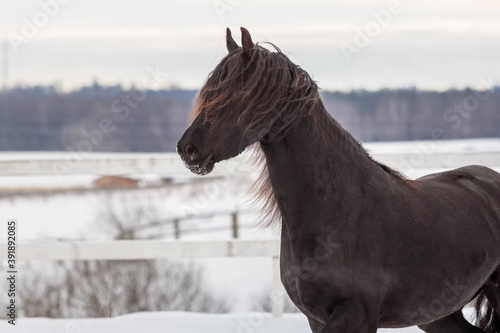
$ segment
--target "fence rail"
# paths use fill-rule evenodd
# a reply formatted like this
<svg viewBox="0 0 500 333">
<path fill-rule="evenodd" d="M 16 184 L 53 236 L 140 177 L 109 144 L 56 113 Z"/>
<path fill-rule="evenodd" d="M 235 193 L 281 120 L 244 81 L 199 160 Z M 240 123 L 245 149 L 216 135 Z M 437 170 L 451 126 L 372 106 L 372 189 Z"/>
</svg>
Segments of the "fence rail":
<svg viewBox="0 0 500 333">
<path fill-rule="evenodd" d="M 134 260 L 168 258 L 199 258 L 222 257 L 279 257 L 279 240 L 238 240 L 216 241 L 184 241 L 162 240 L 116 240 L 114 241 L 92 241 L 70 242 L 52 242 L 46 243 L 40 242 L 18 243 L 18 259 L 22 261 L 39 260 Z M 7 260 L 7 247 L 5 243 L 0 243 L 0 259 Z"/>
<path fill-rule="evenodd" d="M 8 159 L 0 159 L 0 176 L 43 175 L 53 175 L 57 176 L 72 175 L 114 175 L 137 174 L 167 174 L 171 176 L 191 176 L 191 175 L 176 153 L 155 154 L 133 153 L 122 154 L 110 153 L 90 153 L 81 158 L 76 158 L 75 156 L 63 153 L 57 153 L 48 158 L 44 158 L 40 154 L 40 158 L 30 159 L 21 158 L 14 155 Z M 471 164 L 478 164 L 490 166 L 500 166 L 500 151 L 480 152 L 436 152 L 414 151 L 407 153 L 372 153 L 373 158 L 383 163 L 400 170 L 429 168 L 430 169 L 453 168 Z M 257 167 L 248 164 L 248 155 L 242 155 L 228 161 L 220 162 L 214 169 L 211 175 L 216 176 L 222 176 L 232 173 L 250 172 L 257 171 Z"/>
<path fill-rule="evenodd" d="M 268 257 L 272 259 L 272 285 L 271 298 L 273 315 L 277 317 L 282 316 L 284 299 L 280 277 L 279 258 L 279 240 L 251 240 L 209 241 L 176 241 L 154 240 L 118 240 L 114 241 L 101 241 L 97 242 L 87 241 L 78 242 L 24 243 L 17 244 L 18 261 L 47 260 L 140 260 L 166 258 L 200 258 L 223 257 Z M 7 260 L 7 243 L 0 243 L 0 260 Z"/>
</svg>

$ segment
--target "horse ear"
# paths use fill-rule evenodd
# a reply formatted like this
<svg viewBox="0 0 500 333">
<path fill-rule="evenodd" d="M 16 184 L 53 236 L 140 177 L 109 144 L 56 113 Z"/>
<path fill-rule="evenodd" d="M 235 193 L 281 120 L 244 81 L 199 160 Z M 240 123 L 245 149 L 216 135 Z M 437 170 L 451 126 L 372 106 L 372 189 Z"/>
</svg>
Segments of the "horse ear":
<svg viewBox="0 0 500 333">
<path fill-rule="evenodd" d="M 230 52 L 238 48 L 239 47 L 233 38 L 231 32 L 229 28 L 227 28 L 226 31 L 226 41 L 228 52 Z"/>
<path fill-rule="evenodd" d="M 251 38 L 249 31 L 243 27 L 241 27 L 242 39 L 242 44 L 244 51 L 247 55 L 250 55 L 251 50 L 254 48 L 254 45 Z"/>
</svg>

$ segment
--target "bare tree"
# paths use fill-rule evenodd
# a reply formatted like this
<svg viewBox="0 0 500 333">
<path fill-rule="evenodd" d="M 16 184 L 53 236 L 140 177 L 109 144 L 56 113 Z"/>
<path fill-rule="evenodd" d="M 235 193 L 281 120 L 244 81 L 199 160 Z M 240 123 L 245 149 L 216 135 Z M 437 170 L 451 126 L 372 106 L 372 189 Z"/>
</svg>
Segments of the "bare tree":
<svg viewBox="0 0 500 333">
<path fill-rule="evenodd" d="M 25 316 L 64 317 L 109 317 L 133 312 L 148 311 L 165 311 L 228 312 L 228 306 L 225 301 L 205 290 L 203 271 L 201 267 L 184 260 L 123 260 L 121 261 L 88 261 L 45 263 L 41 265 L 34 264 L 26 265 L 23 269 L 24 278 L 20 280 L 20 305 Z M 99 214 L 99 225 L 112 234 L 115 239 L 136 239 L 140 230 L 136 225 L 148 220 L 144 215 L 152 216 L 151 208 L 140 206 L 130 213 L 130 205 L 125 209 L 118 209 L 108 201 L 106 213 Z"/>
<path fill-rule="evenodd" d="M 270 290 L 264 294 L 257 295 L 252 302 L 254 311 L 268 312 L 272 312 L 272 302 L 270 294 Z M 283 292 L 284 302 L 284 306 L 283 311 L 286 313 L 296 313 L 301 312 L 291 300 L 287 293 Z"/>
</svg>

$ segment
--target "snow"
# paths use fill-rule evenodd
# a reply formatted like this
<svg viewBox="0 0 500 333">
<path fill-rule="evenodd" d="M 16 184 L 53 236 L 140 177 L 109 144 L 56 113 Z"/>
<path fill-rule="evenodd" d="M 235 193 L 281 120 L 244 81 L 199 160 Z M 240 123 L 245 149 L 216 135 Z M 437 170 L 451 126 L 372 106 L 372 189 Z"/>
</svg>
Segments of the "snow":
<svg viewBox="0 0 500 333">
<path fill-rule="evenodd" d="M 395 141 L 389 142 L 372 142 L 364 143 L 363 145 L 369 152 L 378 153 L 392 153 L 397 154 L 403 152 L 407 153 L 418 152 L 436 153 L 445 152 L 496 152 L 500 151 L 500 138 L 477 138 L 475 139 L 441 140 L 442 141 L 434 140 Z"/>
<path fill-rule="evenodd" d="M 17 320 L 16 326 L 9 325 L 6 321 L 0 321 L 0 332 L 5 333 L 107 333 L 113 332 L 126 333 L 135 333 L 143 331 L 150 333 L 160 332 L 193 333 L 272 333 L 280 332 L 295 333 L 307 333 L 311 332 L 305 316 L 301 314 L 286 314 L 281 318 L 275 318 L 267 313 L 254 312 L 242 314 L 208 314 L 177 312 L 152 312 L 148 313 L 136 313 L 112 318 L 94 319 L 63 319 L 29 318 Z M 421 331 L 415 327 L 392 330 L 382 329 L 378 332 L 416 333 Z"/>
<path fill-rule="evenodd" d="M 431 140 L 415 141 L 377 142 L 362 143 L 366 150 L 372 155 L 381 154 L 417 153 L 424 154 L 440 153 L 495 152 L 500 151 L 500 139 L 496 138 L 480 138 L 476 139 L 468 139 L 435 141 Z M 56 182 L 53 175 L 46 175 L 44 176 L 0 176 L 0 188 L 59 188 L 64 189 L 77 187 L 83 189 L 91 187 L 93 181 L 100 177 L 89 175 L 58 176 Z M 0 152 L 0 162 L 3 160 L 28 160 L 51 159 L 66 159 L 67 152 Z M 159 180 L 163 175 L 142 174 L 129 176 L 139 179 L 147 183 L 153 183 Z M 97 158 L 125 158 L 130 156 L 125 153 L 93 153 L 88 155 Z M 404 172 L 412 178 L 416 178 L 427 173 L 439 170 L 431 170 L 419 169 L 417 170 L 399 170 Z M 135 159 L 142 155 L 144 158 L 161 157 L 165 157 L 165 154 L 157 153 L 145 153 L 143 154 L 135 154 Z M 175 179 L 184 181 L 186 176 L 179 176 Z M 221 166 L 217 164 L 216 168 Z M 252 155 L 247 151 L 248 155 Z"/>
<path fill-rule="evenodd" d="M 162 219 L 191 214 L 198 214 L 213 211 L 243 210 L 247 212 L 240 214 L 240 239 L 262 239 L 279 237 L 276 231 L 260 228 L 256 222 L 258 215 L 249 202 L 252 197 L 247 194 L 252 179 L 248 178 L 212 180 L 195 184 L 181 183 L 169 187 L 131 191 L 66 193 L 54 195 L 0 197 L 1 218 L 18 220 L 18 237 L 22 242 L 61 239 L 108 239 L 112 236 L 102 226 L 102 213 L 112 209 L 120 216 L 128 219 L 129 223 L 139 224 L 152 219 Z M 150 332 L 168 331 L 188 333 L 197 332 L 310 332 L 306 319 L 302 314 L 289 314 L 282 318 L 273 318 L 268 314 L 252 313 L 252 300 L 269 292 L 271 284 L 271 258 L 214 258 L 195 260 L 204 267 L 207 287 L 218 295 L 224 295 L 231 305 L 231 313 L 222 315 L 171 312 L 139 313 L 107 319 L 68 319 L 20 318 L 15 328 L 0 320 L 0 332 L 62 332 L 136 332 L 141 329 Z M 440 142 L 432 141 L 369 143 L 363 144 L 370 153 L 396 154 L 402 152 L 441 152 L 500 151 L 500 139 L 471 139 Z M 182 240 L 227 239 L 231 237 L 229 216 L 217 216 L 207 219 L 193 219 L 181 223 Z M 24 177 L 0 177 L 0 187 L 59 187 L 52 176 L 28 176 Z M 48 156 L 55 158 L 59 157 L 57 153 L 49 153 L 45 156 L 41 153 L 0 153 L 0 160 L 11 159 L 34 159 Z M 65 186 L 89 187 L 95 176 L 67 176 Z M 412 178 L 440 170 L 404 170 Z M 172 238 L 172 226 L 167 225 L 156 231 L 165 238 Z M 134 208 L 144 208 L 146 216 L 135 215 Z M 394 330 L 390 332 L 420 332 L 415 328 Z M 154 180 L 154 176 L 144 174 L 143 179 Z M 0 239 L 5 239 L 5 230 L 0 230 Z"/>
<path fill-rule="evenodd" d="M 277 238 L 277 234 L 257 227 L 255 209 L 249 202 L 252 197 L 247 194 L 252 181 L 247 174 L 247 178 L 204 181 L 196 185 L 176 184 L 170 188 L 142 189 L 135 191 L 117 191 L 113 194 L 88 192 L 72 193 L 63 192 L 56 195 L 5 197 L 0 197 L 0 210 L 4 218 L 18 219 L 20 227 L 20 236 L 23 241 L 39 239 L 103 239 L 103 234 L 98 226 L 100 213 L 109 208 L 107 202 L 127 202 L 130 207 L 142 205 L 159 219 L 215 211 L 244 210 L 254 210 L 254 213 L 241 215 L 241 223 L 244 227 L 241 233 L 243 239 Z M 363 144 L 370 153 L 396 153 L 417 151 L 456 152 L 483 151 L 500 151 L 500 139 L 476 139 L 441 141 L 381 142 Z M 229 230 L 222 232 L 217 230 L 217 226 L 226 227 L 230 222 L 229 216 L 200 220 L 192 220 L 182 223 L 182 228 L 187 231 L 181 237 L 186 240 L 203 239 L 224 239 L 230 237 Z M 23 177 L 0 177 L 0 188 L 27 187 L 62 187 L 53 176 L 27 176 Z M 95 176 L 65 176 L 64 187 L 90 188 Z M 44 153 L 37 152 L 0 152 L 0 159 L 40 159 Z M 402 170 L 411 178 L 416 178 L 426 174 L 441 171 L 436 169 Z M 198 233 L 197 229 L 214 227 L 214 232 Z M 62 153 L 48 152 L 45 156 L 56 158 Z M 151 181 L 154 175 L 140 175 L 139 178 Z M 130 215 L 134 212 L 123 210 L 122 215 Z M 4 231 L 0 229 L 0 237 Z"/>
</svg>

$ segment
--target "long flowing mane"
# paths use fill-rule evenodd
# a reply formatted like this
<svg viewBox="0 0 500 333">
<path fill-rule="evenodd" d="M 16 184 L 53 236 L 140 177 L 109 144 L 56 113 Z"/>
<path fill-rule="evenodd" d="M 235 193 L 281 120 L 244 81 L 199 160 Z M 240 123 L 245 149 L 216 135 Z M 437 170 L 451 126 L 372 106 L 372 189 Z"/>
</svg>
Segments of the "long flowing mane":
<svg viewBox="0 0 500 333">
<path fill-rule="evenodd" d="M 294 64 L 274 44 L 268 43 L 275 48 L 277 52 L 272 52 L 256 43 L 249 56 L 240 48 L 228 54 L 210 74 L 207 81 L 198 94 L 195 104 L 195 114 L 197 115 L 205 109 L 205 121 L 214 125 L 227 117 L 234 117 L 236 113 L 239 120 L 245 117 L 249 117 L 247 128 L 265 127 L 274 123 L 279 116 L 280 112 L 293 110 L 293 114 L 285 115 L 291 119 L 297 119 L 297 116 L 309 113 L 320 100 L 317 86 L 306 71 Z M 282 126 L 287 128 L 289 123 Z"/>
<path fill-rule="evenodd" d="M 268 129 L 273 125 L 283 136 L 293 121 L 311 112 L 320 101 L 318 88 L 307 72 L 295 64 L 272 43 L 267 43 L 273 46 L 276 52 L 272 52 L 257 43 L 248 57 L 241 48 L 229 53 L 210 74 L 208 79 L 200 91 L 195 102 L 195 116 L 205 109 L 205 116 L 204 121 L 209 123 L 213 126 L 227 117 L 238 117 L 238 121 L 246 116 L 251 116 L 247 126 L 247 130 L 254 128 Z M 280 212 L 274 196 L 264 155 L 259 147 L 255 144 L 254 155 L 255 164 L 261 167 L 260 175 L 252 187 L 252 192 L 256 194 L 256 201 L 262 205 L 262 222 L 268 227 L 281 219 Z M 283 116 L 283 111 L 290 112 Z M 228 109 L 227 105 L 231 105 L 232 109 Z"/>
<path fill-rule="evenodd" d="M 360 148 L 366 153 L 358 141 L 343 129 L 335 134 L 341 136 L 333 138 L 334 133 L 329 133 L 324 124 L 316 115 L 317 106 L 322 105 L 318 87 L 306 71 L 296 65 L 272 43 L 267 43 L 273 46 L 276 52 L 272 52 L 256 43 L 249 55 L 239 48 L 229 53 L 210 74 L 206 82 L 200 91 L 195 101 L 195 117 L 204 110 L 204 121 L 214 127 L 228 117 L 233 119 L 237 116 L 238 122 L 245 117 L 246 130 L 255 129 L 267 131 L 272 127 L 283 137 L 292 127 L 293 123 L 304 116 L 311 115 L 314 125 L 314 131 L 320 135 L 325 142 L 336 140 L 344 143 L 346 147 Z M 280 225 L 281 215 L 274 194 L 264 154 L 257 143 L 254 147 L 253 157 L 255 162 L 261 169 L 260 174 L 253 186 L 251 192 L 255 194 L 254 203 L 260 204 L 262 214 L 261 219 L 263 226 Z M 404 176 L 382 164 L 375 162 L 387 172 L 403 180 Z"/>
</svg>

